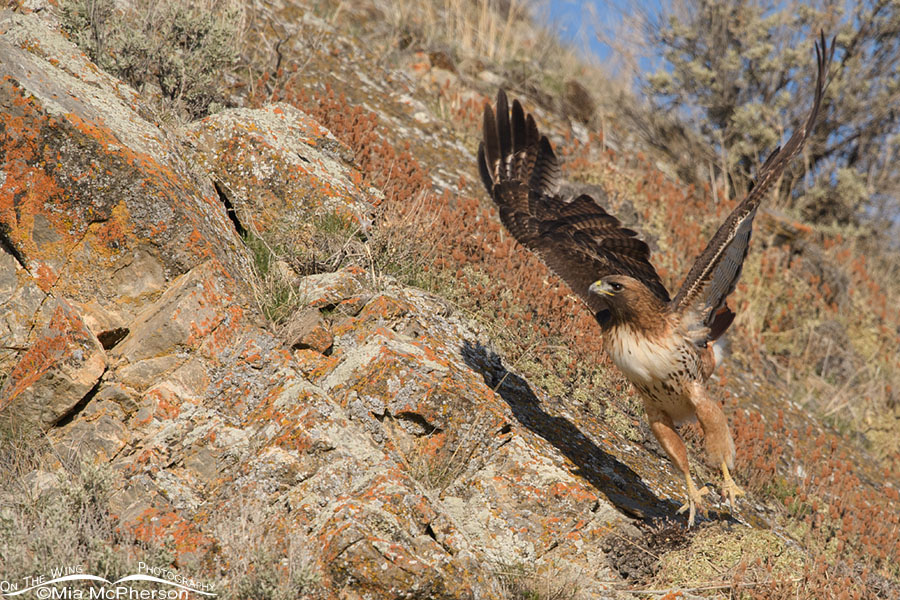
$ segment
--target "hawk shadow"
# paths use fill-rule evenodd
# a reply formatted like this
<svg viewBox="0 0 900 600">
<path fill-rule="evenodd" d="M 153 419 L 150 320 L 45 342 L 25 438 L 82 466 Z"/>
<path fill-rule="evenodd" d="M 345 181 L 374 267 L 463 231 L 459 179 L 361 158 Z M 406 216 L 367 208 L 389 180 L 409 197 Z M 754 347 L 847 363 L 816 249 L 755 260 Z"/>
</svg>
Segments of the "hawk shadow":
<svg viewBox="0 0 900 600">
<path fill-rule="evenodd" d="M 498 355 L 478 342 L 474 344 L 466 340 L 461 349 L 461 354 L 467 365 L 482 376 L 486 384 L 497 392 L 508 404 L 517 420 L 524 426 L 550 443 L 574 463 L 576 474 L 584 478 L 622 512 L 634 518 L 650 521 L 673 518 L 680 505 L 671 500 L 660 499 L 646 486 L 637 473 L 598 446 L 586 436 L 567 418 L 548 414 L 526 380 L 506 369 Z"/>
</svg>

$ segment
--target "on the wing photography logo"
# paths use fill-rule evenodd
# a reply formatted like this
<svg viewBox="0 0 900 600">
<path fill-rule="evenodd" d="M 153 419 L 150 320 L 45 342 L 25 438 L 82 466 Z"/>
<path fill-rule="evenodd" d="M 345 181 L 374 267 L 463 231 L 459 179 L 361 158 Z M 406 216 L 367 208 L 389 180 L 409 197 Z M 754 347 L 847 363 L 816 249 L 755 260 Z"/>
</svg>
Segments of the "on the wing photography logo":
<svg viewBox="0 0 900 600">
<path fill-rule="evenodd" d="M 82 566 L 72 566 L 52 568 L 49 573 L 25 577 L 17 581 L 0 580 L 0 598 L 26 598 L 35 597 L 41 600 L 189 600 L 195 594 L 206 596 L 216 596 L 212 585 L 185 577 L 167 568 L 153 567 L 139 561 L 137 572 L 113 581 L 85 572 Z"/>
</svg>

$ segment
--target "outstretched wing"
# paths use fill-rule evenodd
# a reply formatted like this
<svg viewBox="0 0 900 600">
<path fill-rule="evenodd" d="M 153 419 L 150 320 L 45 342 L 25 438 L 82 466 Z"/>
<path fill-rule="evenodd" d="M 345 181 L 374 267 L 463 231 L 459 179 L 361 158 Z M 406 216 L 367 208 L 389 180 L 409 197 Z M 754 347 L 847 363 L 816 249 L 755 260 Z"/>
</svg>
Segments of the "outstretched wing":
<svg viewBox="0 0 900 600">
<path fill-rule="evenodd" d="M 622 227 L 620 222 L 602 208 L 589 195 L 581 195 L 568 202 L 559 195 L 560 170 L 558 161 L 546 136 L 541 136 L 531 114 L 526 116 L 518 99 L 513 102 L 511 115 L 505 91 L 499 90 L 496 115 L 489 105 L 485 107 L 483 140 L 478 150 L 478 161 L 482 181 L 499 209 L 500 219 L 508 231 L 523 245 L 533 251 L 583 299 L 595 314 L 608 308 L 602 298 L 587 291 L 590 285 L 608 274 L 624 274 L 639 280 L 664 302 L 669 302 L 669 295 L 649 259 L 649 248 L 633 230 Z"/>
<path fill-rule="evenodd" d="M 824 79 L 834 51 L 834 39 L 830 49 L 822 33 L 816 47 L 818 70 L 816 89 L 813 104 L 806 120 L 793 134 L 786 144 L 772 153 L 761 168 L 754 186 L 745 198 L 731 213 L 696 260 L 670 306 L 676 312 L 693 313 L 690 325 L 698 330 L 698 343 L 717 338 L 731 322 L 735 316 L 725 305 L 726 298 L 734 289 L 741 273 L 742 265 L 747 253 L 752 229 L 752 223 L 761 200 L 789 163 L 800 151 L 815 124 L 824 91 Z"/>
</svg>

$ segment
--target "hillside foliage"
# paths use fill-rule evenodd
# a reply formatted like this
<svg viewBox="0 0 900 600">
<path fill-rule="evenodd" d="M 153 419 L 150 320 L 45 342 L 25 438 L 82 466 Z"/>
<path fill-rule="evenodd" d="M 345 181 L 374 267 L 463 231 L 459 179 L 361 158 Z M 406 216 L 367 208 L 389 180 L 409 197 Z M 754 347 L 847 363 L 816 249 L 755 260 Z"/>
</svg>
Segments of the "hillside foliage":
<svg viewBox="0 0 900 600">
<path fill-rule="evenodd" d="M 370 229 L 343 222 L 317 225 L 321 240 L 303 253 L 284 240 L 245 237 L 262 273 L 275 272 L 282 258 L 302 275 L 358 263 L 375 281 L 386 274 L 440 296 L 488 330 L 506 364 L 584 419 L 606 419 L 630 440 L 648 439 L 638 401 L 602 352 L 599 328 L 562 282 L 506 235 L 483 191 L 465 177 L 446 181 L 458 157 L 475 179 L 475 165 L 465 151 L 429 154 L 429 140 L 411 128 L 393 126 L 389 111 L 357 97 L 352 80 L 321 68 L 344 60 L 347 47 L 322 50 L 337 33 L 358 36 L 382 53 L 354 55 L 354 70 L 393 68 L 413 51 L 429 55 L 455 76 L 435 91 L 423 87 L 409 92 L 445 121 L 431 126 L 466 151 L 474 150 L 483 106 L 498 84 L 484 85 L 482 75 L 492 75 L 541 112 L 541 127 L 551 135 L 571 180 L 594 186 L 601 201 L 652 241 L 654 261 L 670 290 L 748 186 L 756 168 L 808 108 L 814 33 L 820 28 L 837 33 L 838 55 L 823 119 L 804 156 L 785 177 L 775 199 L 790 216 L 763 212 L 734 302 L 733 354 L 714 382 L 736 433 L 738 479 L 785 537 L 803 548 L 803 565 L 787 577 L 764 548 L 715 569 L 716 581 L 691 582 L 672 574 L 654 585 L 698 589 L 750 598 L 869 598 L 893 593 L 900 575 L 896 475 L 900 462 L 898 267 L 883 237 L 897 214 L 897 114 L 900 4 L 886 1 L 847 5 L 824 1 L 809 8 L 787 3 L 772 11 L 756 3 L 691 1 L 651 31 L 672 68 L 644 77 L 654 110 L 670 112 L 681 131 L 697 143 L 693 165 L 676 165 L 687 181 L 669 177 L 608 107 L 576 129 L 555 98 L 567 90 L 567 77 L 602 78 L 583 64 L 564 73 L 553 69 L 572 60 L 570 52 L 527 55 L 547 33 L 521 38 L 526 13 L 518 4 L 433 2 L 425 8 L 390 2 L 397 12 L 388 32 L 373 33 L 348 16 L 348 33 L 341 29 L 344 3 L 314 7 L 331 31 L 317 38 L 302 30 L 294 37 L 317 41 L 308 58 L 290 56 L 278 40 L 271 62 L 247 60 L 250 75 L 223 72 L 236 63 L 238 13 L 184 8 L 168 1 L 127 14 L 102 0 L 61 3 L 66 30 L 97 63 L 191 119 L 208 114 L 226 94 L 224 81 L 233 74 L 252 108 L 276 101 L 294 104 L 326 127 L 350 150 L 363 184 L 380 190 Z M 294 585 L 279 586 L 275 575 L 251 573 L 249 560 L 239 594 L 249 597 L 287 597 L 313 582 L 304 565 Z M 279 278 L 264 316 L 277 325 L 297 308 Z M 126 37 L 120 19 L 137 15 L 141 24 Z M 650 146 L 666 151 L 669 139 L 657 133 Z M 728 176 L 712 180 L 697 172 L 710 167 Z M 695 455 L 703 442 L 688 432 Z M 508 48 L 518 60 L 501 60 Z M 247 57 L 260 48 L 242 48 Z"/>
<path fill-rule="evenodd" d="M 801 161 L 797 161 L 782 183 L 784 202 L 810 223 L 853 225 L 883 233 L 890 230 L 900 212 L 898 156 L 900 152 L 900 76 L 896 68 L 900 58 L 900 2 L 879 0 L 847 4 L 838 1 L 767 3 L 739 0 L 685 0 L 674 4 L 643 24 L 646 43 L 666 59 L 663 69 L 637 76 L 655 111 L 675 112 L 714 149 L 709 161 L 730 178 L 735 195 L 742 196 L 757 168 L 786 133 L 799 125 L 807 109 L 805 101 L 816 80 L 809 58 L 813 40 L 819 31 L 835 37 L 837 49 L 823 111 Z"/>
<path fill-rule="evenodd" d="M 203 117 L 222 105 L 224 88 L 222 72 L 234 64 L 239 48 L 240 12 L 236 6 L 220 2 L 183 3 L 171 0 L 157 1 L 138 0 L 121 8 L 114 0 L 65 0 L 60 4 L 63 28 L 97 65 L 122 79 L 182 119 Z"/>
</svg>

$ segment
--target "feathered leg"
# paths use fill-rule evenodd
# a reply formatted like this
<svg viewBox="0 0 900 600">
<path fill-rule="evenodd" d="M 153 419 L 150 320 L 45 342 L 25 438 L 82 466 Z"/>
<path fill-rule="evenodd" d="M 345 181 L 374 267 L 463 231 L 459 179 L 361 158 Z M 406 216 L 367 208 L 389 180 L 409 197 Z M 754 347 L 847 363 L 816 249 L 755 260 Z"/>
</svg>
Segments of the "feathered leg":
<svg viewBox="0 0 900 600">
<path fill-rule="evenodd" d="M 735 505 L 735 498 L 746 493 L 732 480 L 729 468 L 733 469 L 735 448 L 726 417 L 718 403 L 709 399 L 701 383 L 695 383 L 692 392 L 692 402 L 705 436 L 707 451 L 712 461 L 720 466 L 723 476 L 722 492 L 733 509 Z"/>
<path fill-rule="evenodd" d="M 678 513 L 689 511 L 688 527 L 692 527 L 695 523 L 695 517 L 698 509 L 705 515 L 705 511 L 701 498 L 710 491 L 705 486 L 698 490 L 691 477 L 686 448 L 682 440 L 675 430 L 672 419 L 665 413 L 645 405 L 652 432 L 671 460 L 684 474 L 688 498 L 687 503 L 679 509 Z"/>
</svg>

